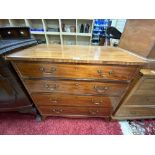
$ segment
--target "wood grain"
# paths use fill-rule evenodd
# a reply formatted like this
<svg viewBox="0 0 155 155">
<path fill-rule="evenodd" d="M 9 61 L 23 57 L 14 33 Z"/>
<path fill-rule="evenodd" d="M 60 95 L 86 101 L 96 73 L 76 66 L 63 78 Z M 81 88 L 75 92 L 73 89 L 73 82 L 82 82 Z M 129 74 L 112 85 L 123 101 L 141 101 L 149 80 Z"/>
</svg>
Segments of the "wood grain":
<svg viewBox="0 0 155 155">
<path fill-rule="evenodd" d="M 20 62 L 16 62 L 16 65 L 19 70 L 22 77 L 23 78 L 29 77 L 30 78 L 40 78 L 47 77 L 62 78 L 66 78 L 87 79 L 91 79 L 110 80 L 122 80 L 129 81 L 133 79 L 134 78 L 133 74 L 134 74 L 137 68 L 136 66 L 123 66 L 103 65 L 81 65 L 65 64 L 49 63 L 43 62 L 45 63 L 39 62 L 30 62 L 26 63 Z"/>
<path fill-rule="evenodd" d="M 155 59 L 155 24 L 155 20 L 153 19 L 128 19 L 126 23 L 125 28 L 120 40 L 119 47 L 130 51 L 142 56 L 150 58 Z"/>
<path fill-rule="evenodd" d="M 138 106 L 145 107 L 154 106 L 155 108 L 155 96 L 145 95 L 133 95 L 133 96 L 129 98 L 128 102 L 126 102 L 125 101 L 124 106 L 137 107 L 135 106 L 140 107 Z"/>
<path fill-rule="evenodd" d="M 63 81 L 43 80 L 24 80 L 25 83 L 30 93 L 47 92 L 67 93 L 72 94 L 77 94 L 97 95 L 103 95 L 116 96 L 120 96 L 126 91 L 128 84 L 124 83 L 118 84 L 119 83 L 114 83 L 88 82 L 67 81 Z"/>
<path fill-rule="evenodd" d="M 155 116 L 155 74 L 154 76 L 151 72 L 149 77 L 149 74 L 150 70 L 145 70 L 147 69 L 143 70 L 140 72 L 144 74 L 143 75 L 136 84 L 135 86 L 128 95 L 123 102 L 120 107 L 116 112 L 113 118 L 118 119 L 124 119 L 122 118 L 128 119 L 133 118 L 137 119 L 144 118 L 154 118 Z"/>
<path fill-rule="evenodd" d="M 119 97 L 115 97 L 107 96 L 109 97 L 101 96 L 88 96 L 76 95 L 72 95 L 57 93 L 36 93 L 31 95 L 35 103 L 37 103 L 38 106 L 58 105 L 67 106 L 82 106 L 95 107 L 93 106 L 100 107 L 107 107 L 111 108 L 117 106 L 118 103 L 120 99 Z"/>
<path fill-rule="evenodd" d="M 142 118 L 146 118 L 150 116 L 154 117 L 155 115 L 155 106 L 154 108 L 150 107 L 138 107 L 140 108 L 136 107 L 123 107 L 119 109 L 117 113 L 117 117 L 123 117 L 128 118 L 126 117 L 130 118 L 131 117 L 136 118 L 138 116 Z"/>
<path fill-rule="evenodd" d="M 124 50 L 120 48 L 111 47 L 99 46 L 89 46 L 69 45 L 40 45 L 23 50 L 22 50 L 12 54 L 7 55 L 5 58 L 8 60 L 18 60 L 37 61 L 64 62 L 83 63 L 103 64 L 120 64 L 139 65 L 143 65 L 147 62 L 142 59 L 138 57 L 133 55 L 127 51 Z"/>
<path fill-rule="evenodd" d="M 97 108 L 87 107 L 72 107 L 56 106 L 41 106 L 40 105 L 39 110 L 43 116 L 79 116 L 96 117 L 101 117 L 110 116 L 111 112 L 111 109 L 109 108 L 103 108 L 95 107 Z"/>
<path fill-rule="evenodd" d="M 122 49 L 113 47 L 69 46 L 52 45 L 48 46 L 44 45 L 38 45 L 38 46 L 17 52 L 6 56 L 6 59 L 11 60 L 12 64 L 20 77 L 24 85 L 36 106 L 42 117 L 50 116 L 85 117 L 111 117 L 112 113 L 119 107 L 122 100 L 127 95 L 128 89 L 132 87 L 133 82 L 139 74 L 139 69 L 147 63 L 142 59 Z"/>
</svg>

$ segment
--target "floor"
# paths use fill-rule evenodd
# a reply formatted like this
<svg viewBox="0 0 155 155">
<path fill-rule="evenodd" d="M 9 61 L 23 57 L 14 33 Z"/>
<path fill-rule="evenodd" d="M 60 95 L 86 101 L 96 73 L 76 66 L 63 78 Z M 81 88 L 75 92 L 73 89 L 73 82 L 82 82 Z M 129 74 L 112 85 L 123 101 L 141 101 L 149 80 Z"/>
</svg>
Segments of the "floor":
<svg viewBox="0 0 155 155">
<path fill-rule="evenodd" d="M 40 122 L 36 121 L 35 116 L 27 114 L 20 114 L 16 112 L 11 112 L 13 113 L 0 113 L 0 135 L 123 135 L 155 135 L 155 120 L 151 119 L 152 120 L 145 120 L 123 121 L 109 121 L 99 118 L 90 118 L 76 119 L 56 117 L 50 117 L 45 120 Z"/>
<path fill-rule="evenodd" d="M 26 114 L 12 113 L 0 113 L 0 134 L 3 135 L 121 135 L 123 134 L 120 125 L 117 121 L 110 121 L 110 122 L 103 119 L 97 118 L 90 118 L 76 119 L 56 117 L 50 117 L 48 118 L 44 121 L 38 122 L 35 120 L 35 116 Z"/>
<path fill-rule="evenodd" d="M 134 120 L 120 121 L 119 123 L 121 127 L 122 131 L 124 135 L 155 135 L 155 119 L 148 119 L 146 120 Z"/>
<path fill-rule="evenodd" d="M 131 128 L 129 124 L 128 125 L 128 121 L 119 121 L 119 125 L 120 124 L 123 135 L 133 135 L 132 129 Z"/>
</svg>

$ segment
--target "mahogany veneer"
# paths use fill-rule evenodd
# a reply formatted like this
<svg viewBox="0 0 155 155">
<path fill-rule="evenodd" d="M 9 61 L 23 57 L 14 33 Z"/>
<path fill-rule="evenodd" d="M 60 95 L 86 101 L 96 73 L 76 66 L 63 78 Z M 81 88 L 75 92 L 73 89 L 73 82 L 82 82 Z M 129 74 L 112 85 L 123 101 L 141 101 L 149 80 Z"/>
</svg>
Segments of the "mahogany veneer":
<svg viewBox="0 0 155 155">
<path fill-rule="evenodd" d="M 8 55 L 6 59 L 10 60 L 21 79 L 36 106 L 43 117 L 50 116 L 86 117 L 110 117 L 133 84 L 133 82 L 139 73 L 140 68 L 145 64 L 144 60 L 131 54 L 127 51 L 120 48 L 108 47 L 78 46 L 42 45 L 38 45 L 38 46 L 27 49 Z"/>
<path fill-rule="evenodd" d="M 22 77 L 32 77 L 39 78 L 46 77 L 69 78 L 93 79 L 104 80 L 102 79 L 109 80 L 132 80 L 134 74 L 136 70 L 135 66 L 127 66 L 129 67 L 124 66 L 100 65 L 83 65 L 77 64 L 79 65 L 73 64 L 67 64 L 49 63 L 43 62 L 45 63 L 35 62 L 25 62 L 23 63 L 17 62 L 16 65 L 19 69 Z M 33 67 L 33 71 L 32 69 Z"/>
</svg>

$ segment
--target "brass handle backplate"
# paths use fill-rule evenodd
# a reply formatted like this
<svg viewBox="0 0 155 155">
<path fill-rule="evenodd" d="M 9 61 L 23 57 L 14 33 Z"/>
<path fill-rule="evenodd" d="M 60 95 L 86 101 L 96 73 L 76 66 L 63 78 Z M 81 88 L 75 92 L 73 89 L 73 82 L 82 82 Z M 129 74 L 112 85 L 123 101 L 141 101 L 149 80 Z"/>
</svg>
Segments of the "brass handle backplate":
<svg viewBox="0 0 155 155">
<path fill-rule="evenodd" d="M 101 70 L 97 70 L 98 73 L 101 77 L 105 77 L 104 72 Z"/>
<path fill-rule="evenodd" d="M 109 73 L 109 75 L 112 75 L 113 74 L 113 70 L 110 70 Z"/>
<path fill-rule="evenodd" d="M 104 101 L 102 99 L 98 100 L 91 99 L 91 101 L 93 104 L 98 105 L 102 103 Z"/>
<path fill-rule="evenodd" d="M 99 111 L 100 110 L 89 110 L 89 113 L 92 115 L 97 115 Z"/>
<path fill-rule="evenodd" d="M 81 84 L 77 82 L 76 81 L 75 86 L 79 86 Z"/>
<path fill-rule="evenodd" d="M 51 74 L 55 72 L 56 70 L 56 68 L 55 67 L 51 67 L 50 70 L 51 71 L 46 71 L 44 67 L 41 67 L 40 70 L 41 71 L 46 74 Z"/>
<path fill-rule="evenodd" d="M 52 98 L 54 97 L 50 98 L 50 102 L 53 103 L 57 103 L 58 102 L 57 98 Z"/>
<path fill-rule="evenodd" d="M 57 89 L 58 85 L 57 87 L 57 84 L 55 84 L 49 85 L 49 84 L 45 84 L 45 86 L 47 89 L 52 91 Z"/>
<path fill-rule="evenodd" d="M 53 111 L 53 112 L 58 114 L 62 112 L 64 110 L 60 109 L 55 109 L 57 108 L 51 110 Z"/>
<path fill-rule="evenodd" d="M 102 77 L 106 77 L 106 76 L 103 70 L 97 70 L 98 74 Z M 111 70 L 108 72 L 110 76 L 111 75 L 113 74 L 113 70 Z"/>
<path fill-rule="evenodd" d="M 94 86 L 95 91 L 99 92 L 100 93 L 107 91 L 109 88 L 110 87 L 102 86 Z"/>
</svg>

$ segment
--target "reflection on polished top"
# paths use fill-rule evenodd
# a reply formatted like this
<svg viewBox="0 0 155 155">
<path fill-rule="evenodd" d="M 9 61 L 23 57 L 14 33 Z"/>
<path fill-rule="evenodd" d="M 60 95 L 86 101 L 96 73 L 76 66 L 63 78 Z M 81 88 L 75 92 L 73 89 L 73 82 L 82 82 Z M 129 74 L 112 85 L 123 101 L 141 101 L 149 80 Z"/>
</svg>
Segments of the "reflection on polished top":
<svg viewBox="0 0 155 155">
<path fill-rule="evenodd" d="M 6 56 L 6 59 L 11 60 L 33 60 L 33 61 L 37 60 L 41 61 L 60 62 L 67 62 L 84 63 L 88 63 L 107 64 L 120 64 L 141 65 L 145 63 L 146 62 L 142 59 L 138 57 L 123 49 L 115 47 L 95 46 L 90 46 L 70 45 L 36 45 L 38 46 L 31 47 L 27 49 L 22 50 Z"/>
</svg>

